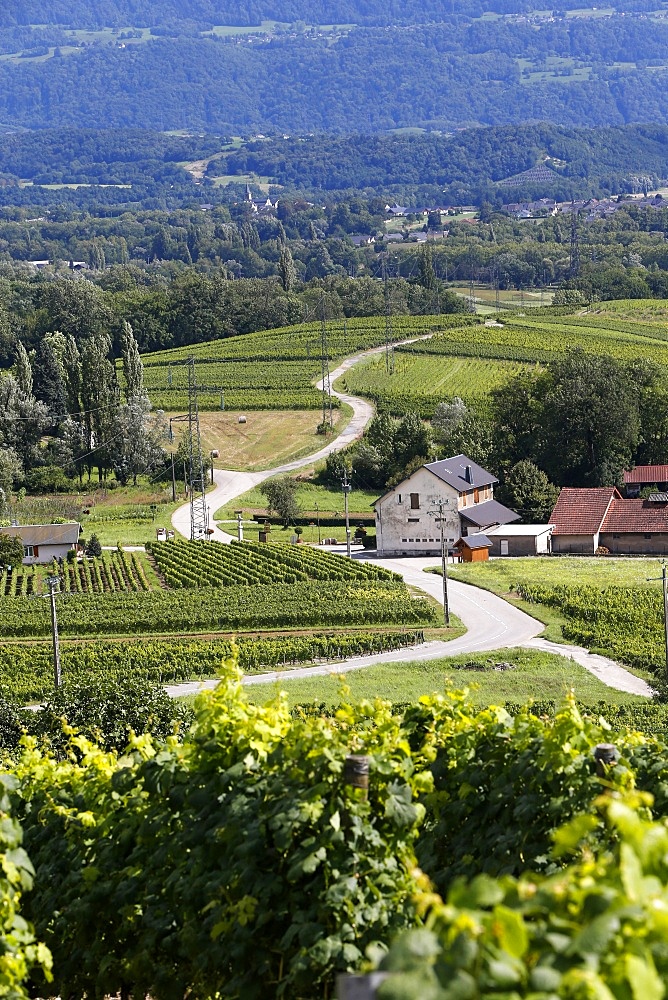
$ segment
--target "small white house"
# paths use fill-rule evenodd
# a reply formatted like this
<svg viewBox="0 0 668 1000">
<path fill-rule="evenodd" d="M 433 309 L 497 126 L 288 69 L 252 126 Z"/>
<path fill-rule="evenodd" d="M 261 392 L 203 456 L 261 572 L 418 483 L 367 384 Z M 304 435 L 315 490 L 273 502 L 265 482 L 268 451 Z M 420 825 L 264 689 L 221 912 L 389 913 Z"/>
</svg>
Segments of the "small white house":
<svg viewBox="0 0 668 1000">
<path fill-rule="evenodd" d="M 457 540 L 469 534 L 481 532 L 489 533 L 488 529 L 519 520 L 519 515 L 493 499 L 493 487 L 499 480 L 464 455 L 458 455 L 448 459 L 426 464 L 381 497 L 374 504 L 378 556 L 411 555 L 438 555 L 441 549 L 441 515 L 443 520 L 444 541 L 447 548 L 452 548 Z"/>
<path fill-rule="evenodd" d="M 7 527 L 0 527 L 0 532 L 15 537 L 20 535 L 24 548 L 23 565 L 47 564 L 53 559 L 65 558 L 69 550 L 76 548 L 79 538 L 81 528 L 79 523 L 73 523 L 42 525 L 14 525 Z"/>
</svg>

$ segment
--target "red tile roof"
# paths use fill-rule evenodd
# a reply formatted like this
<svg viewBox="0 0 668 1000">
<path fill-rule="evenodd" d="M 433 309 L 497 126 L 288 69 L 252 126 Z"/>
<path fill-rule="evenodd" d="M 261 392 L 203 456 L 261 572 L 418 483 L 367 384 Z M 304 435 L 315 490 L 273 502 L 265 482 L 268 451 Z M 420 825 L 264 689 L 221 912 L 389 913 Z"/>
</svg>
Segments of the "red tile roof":
<svg viewBox="0 0 668 1000">
<path fill-rule="evenodd" d="M 615 499 L 611 505 L 601 527 L 601 532 L 628 533 L 668 533 L 668 502 L 651 502 L 641 499 Z"/>
<path fill-rule="evenodd" d="M 615 487 L 601 487 L 599 488 L 562 488 L 549 521 L 555 525 L 553 534 L 578 535 L 593 535 L 599 530 L 610 505 L 615 498 L 622 498 Z"/>
<path fill-rule="evenodd" d="M 608 533 L 668 533 L 668 502 L 653 502 L 643 499 L 623 499 L 614 487 L 599 488 L 563 488 L 549 520 L 555 525 L 554 535 L 593 535 L 598 531 Z"/>
<path fill-rule="evenodd" d="M 651 485 L 655 483 L 668 482 L 668 465 L 646 465 L 639 466 L 629 471 L 624 471 L 623 476 L 624 484 L 646 484 Z"/>
</svg>

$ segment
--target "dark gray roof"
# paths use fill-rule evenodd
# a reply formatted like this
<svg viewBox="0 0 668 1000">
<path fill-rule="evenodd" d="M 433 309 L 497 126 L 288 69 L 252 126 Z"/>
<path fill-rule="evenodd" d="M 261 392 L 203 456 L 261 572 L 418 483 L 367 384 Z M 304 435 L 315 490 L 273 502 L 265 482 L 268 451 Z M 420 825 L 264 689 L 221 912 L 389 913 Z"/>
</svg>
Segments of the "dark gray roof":
<svg viewBox="0 0 668 1000">
<path fill-rule="evenodd" d="M 14 537 L 19 535 L 25 545 L 72 545 L 78 542 L 80 530 L 79 523 L 73 523 L 42 525 L 25 525 L 0 527 L 0 533 L 4 533 Z"/>
<path fill-rule="evenodd" d="M 494 484 L 499 481 L 493 475 L 482 468 L 465 455 L 460 454 L 451 458 L 434 462 L 428 464 L 424 467 L 459 492 L 469 491 L 474 487 L 482 487 Z"/>
<path fill-rule="evenodd" d="M 504 524 L 519 520 L 520 515 L 494 500 L 491 500 L 460 509 L 459 513 L 461 517 L 476 526 L 487 527 L 496 524 Z"/>
<path fill-rule="evenodd" d="M 455 546 L 465 545 L 472 550 L 486 548 L 492 548 L 493 544 L 485 534 L 481 533 L 476 533 L 474 534 L 470 534 L 459 539 Z"/>
</svg>

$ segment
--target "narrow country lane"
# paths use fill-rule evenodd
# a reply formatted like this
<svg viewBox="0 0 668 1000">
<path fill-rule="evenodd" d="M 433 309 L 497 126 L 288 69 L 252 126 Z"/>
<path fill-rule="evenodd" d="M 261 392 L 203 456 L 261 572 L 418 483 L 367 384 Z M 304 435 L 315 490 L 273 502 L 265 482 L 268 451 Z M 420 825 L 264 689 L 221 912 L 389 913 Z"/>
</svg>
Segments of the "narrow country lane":
<svg viewBox="0 0 668 1000">
<path fill-rule="evenodd" d="M 207 502 L 212 516 L 221 506 L 231 503 L 239 496 L 271 477 L 291 472 L 312 464 L 334 452 L 342 450 L 360 437 L 375 413 L 374 406 L 365 400 L 332 389 L 332 394 L 352 407 L 353 415 L 344 431 L 316 452 L 276 467 L 258 472 L 245 472 L 222 470 L 214 470 L 215 488 L 207 494 Z M 329 375 L 331 383 L 360 361 L 372 355 L 384 351 L 382 347 L 361 352 L 347 359 Z M 186 503 L 172 515 L 172 524 L 175 530 L 186 537 L 190 534 L 190 507 Z M 212 539 L 228 544 L 234 537 L 213 525 Z M 322 390 L 322 380 L 316 386 Z"/>
</svg>

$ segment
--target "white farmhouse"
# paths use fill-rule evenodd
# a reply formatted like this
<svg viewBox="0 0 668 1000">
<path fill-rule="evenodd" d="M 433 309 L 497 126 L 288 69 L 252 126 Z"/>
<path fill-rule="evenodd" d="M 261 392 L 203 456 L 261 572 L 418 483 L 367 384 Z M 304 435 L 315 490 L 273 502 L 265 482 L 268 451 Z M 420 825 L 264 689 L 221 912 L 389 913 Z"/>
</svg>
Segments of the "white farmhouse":
<svg viewBox="0 0 668 1000">
<path fill-rule="evenodd" d="M 25 525 L 14 525 L 7 527 L 0 527 L 0 532 L 14 537 L 20 536 L 23 544 L 24 552 L 23 565 L 47 564 L 53 559 L 65 558 L 69 549 L 75 549 L 78 543 L 81 528 L 78 522 L 73 523 L 38 525 L 33 524 Z"/>
<path fill-rule="evenodd" d="M 379 556 L 412 555 L 434 555 L 440 553 L 441 528 L 439 510 L 442 509 L 445 545 L 450 549 L 460 537 L 519 520 L 519 515 L 493 499 L 493 487 L 499 480 L 463 454 L 451 458 L 426 464 L 374 502 L 376 526 L 377 551 Z"/>
</svg>

